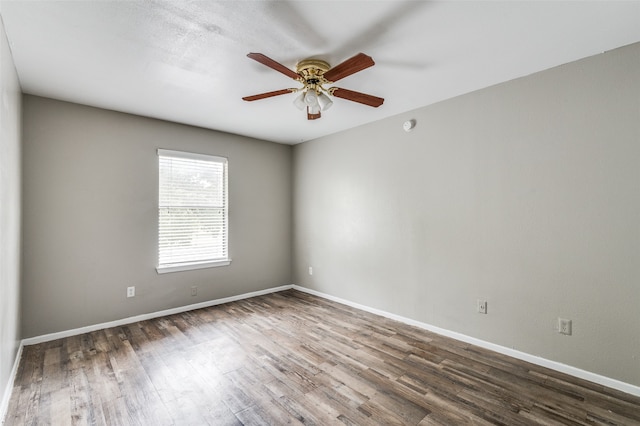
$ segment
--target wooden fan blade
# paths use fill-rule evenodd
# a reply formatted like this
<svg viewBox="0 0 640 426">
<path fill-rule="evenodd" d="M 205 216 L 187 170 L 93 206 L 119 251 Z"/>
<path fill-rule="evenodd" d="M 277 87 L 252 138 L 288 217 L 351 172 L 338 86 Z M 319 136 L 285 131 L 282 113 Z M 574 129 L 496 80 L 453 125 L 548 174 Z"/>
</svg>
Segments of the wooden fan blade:
<svg viewBox="0 0 640 426">
<path fill-rule="evenodd" d="M 332 68 L 323 75 L 325 79 L 331 82 L 335 82 L 341 79 L 365 69 L 374 65 L 375 63 L 371 57 L 362 53 L 360 53 Z"/>
<path fill-rule="evenodd" d="M 338 88 L 332 88 L 331 93 L 333 96 L 356 102 L 367 105 L 373 107 L 378 107 L 383 104 L 384 100 L 383 98 L 378 97 L 346 89 Z"/>
<path fill-rule="evenodd" d="M 308 120 L 313 120 L 321 118 L 321 113 L 319 110 L 317 114 L 312 114 L 310 111 L 310 107 L 307 106 L 307 116 Z"/>
<path fill-rule="evenodd" d="M 243 97 L 242 99 L 246 101 L 253 101 L 267 98 L 271 97 L 285 94 L 292 93 L 292 90 L 288 89 L 283 89 L 281 90 L 280 90 L 269 92 L 264 93 L 251 96 Z"/>
<path fill-rule="evenodd" d="M 296 72 L 288 68 L 263 54 L 259 53 L 250 53 L 246 56 L 260 63 L 281 73 L 297 81 L 300 77 Z"/>
</svg>

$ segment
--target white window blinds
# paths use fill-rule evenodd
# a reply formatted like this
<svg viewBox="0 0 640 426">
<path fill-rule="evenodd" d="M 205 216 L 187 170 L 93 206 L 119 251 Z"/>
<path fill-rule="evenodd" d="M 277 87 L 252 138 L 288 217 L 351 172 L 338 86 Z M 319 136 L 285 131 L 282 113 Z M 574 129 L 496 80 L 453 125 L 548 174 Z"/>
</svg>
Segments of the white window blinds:
<svg viewBox="0 0 640 426">
<path fill-rule="evenodd" d="M 227 175 L 227 158 L 159 149 L 159 231 L 158 235 L 159 243 L 158 272 L 167 272 L 228 264 Z"/>
</svg>

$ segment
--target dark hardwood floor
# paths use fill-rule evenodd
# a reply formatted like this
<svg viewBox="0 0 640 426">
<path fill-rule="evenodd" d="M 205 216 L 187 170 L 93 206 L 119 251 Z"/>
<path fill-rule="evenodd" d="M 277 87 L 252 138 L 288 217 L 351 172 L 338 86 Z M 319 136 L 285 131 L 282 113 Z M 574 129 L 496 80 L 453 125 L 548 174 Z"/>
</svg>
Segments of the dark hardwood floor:
<svg viewBox="0 0 640 426">
<path fill-rule="evenodd" d="M 430 425 L 487 424 L 640 425 L 640 399 L 623 393 L 314 296 L 292 290 L 24 347 L 6 421 L 6 425 L 68 425 L 75 424 L 116 425 L 205 425 L 265 424 Z"/>
</svg>

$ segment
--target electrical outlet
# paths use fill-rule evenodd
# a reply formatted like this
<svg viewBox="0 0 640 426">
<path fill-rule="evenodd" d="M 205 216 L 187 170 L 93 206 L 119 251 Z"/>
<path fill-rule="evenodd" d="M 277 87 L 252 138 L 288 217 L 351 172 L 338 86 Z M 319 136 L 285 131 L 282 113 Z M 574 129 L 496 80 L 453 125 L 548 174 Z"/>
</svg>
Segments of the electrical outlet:
<svg viewBox="0 0 640 426">
<path fill-rule="evenodd" d="M 197 286 L 192 286 L 191 289 L 191 296 L 197 296 Z"/>
<path fill-rule="evenodd" d="M 313 269 L 310 265 L 308 268 L 308 273 L 309 275 L 313 275 Z"/>
<path fill-rule="evenodd" d="M 129 286 L 131 287 L 127 287 L 127 298 L 135 297 L 135 286 Z"/>
<path fill-rule="evenodd" d="M 487 301 L 485 300 L 478 299 L 477 302 L 477 312 L 483 314 L 487 314 Z"/>
<path fill-rule="evenodd" d="M 571 335 L 572 333 L 572 322 L 570 319 L 558 318 L 558 332 L 561 334 L 567 335 Z"/>
</svg>

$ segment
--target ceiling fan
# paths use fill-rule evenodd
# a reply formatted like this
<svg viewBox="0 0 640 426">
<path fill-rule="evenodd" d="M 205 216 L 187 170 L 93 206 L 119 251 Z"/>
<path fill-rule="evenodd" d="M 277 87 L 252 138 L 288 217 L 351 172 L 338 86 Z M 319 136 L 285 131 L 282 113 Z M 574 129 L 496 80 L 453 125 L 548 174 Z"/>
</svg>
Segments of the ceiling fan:
<svg viewBox="0 0 640 426">
<path fill-rule="evenodd" d="M 331 68 L 327 62 L 316 59 L 307 59 L 299 62 L 296 66 L 296 72 L 292 70 L 261 53 L 248 53 L 248 57 L 293 79 L 303 84 L 302 88 L 289 88 L 241 98 L 246 101 L 254 101 L 284 94 L 301 92 L 294 101 L 294 105 L 301 110 L 306 110 L 308 120 L 314 120 L 321 117 L 321 111 L 329 108 L 333 103 L 328 95 L 375 107 L 379 107 L 384 102 L 383 98 L 378 97 L 342 88 L 335 87 L 325 88 L 324 85 L 328 85 L 376 64 L 370 56 L 360 53 Z"/>
</svg>

